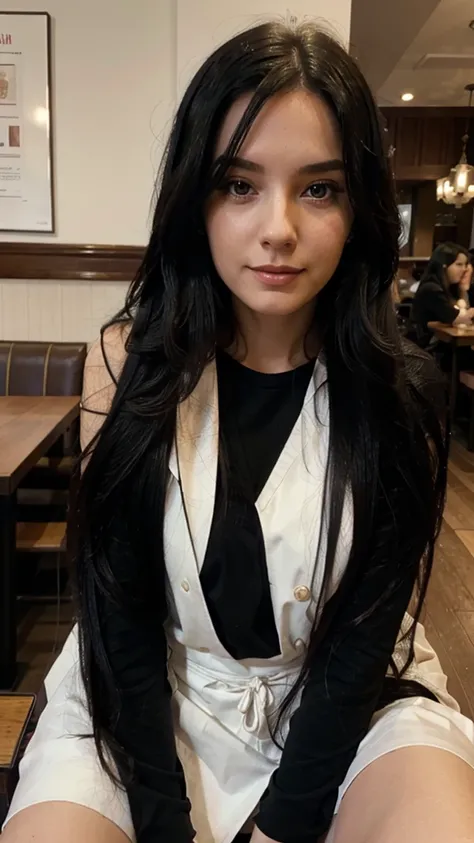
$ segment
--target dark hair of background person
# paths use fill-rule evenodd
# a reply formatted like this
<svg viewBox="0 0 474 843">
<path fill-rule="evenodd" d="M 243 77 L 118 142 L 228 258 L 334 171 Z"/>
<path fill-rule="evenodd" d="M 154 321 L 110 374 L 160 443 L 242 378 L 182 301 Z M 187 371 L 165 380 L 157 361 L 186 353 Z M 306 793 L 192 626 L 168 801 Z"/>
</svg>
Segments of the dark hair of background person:
<svg viewBox="0 0 474 843">
<path fill-rule="evenodd" d="M 461 299 L 463 299 L 472 306 L 473 297 L 472 282 L 471 278 L 471 286 L 470 290 L 463 290 L 460 283 L 452 284 L 449 285 L 451 297 L 455 305 Z M 466 254 L 468 261 L 467 267 L 468 265 L 474 266 L 474 250 L 470 249 L 466 250 L 462 247 L 461 251 Z"/>
<path fill-rule="evenodd" d="M 324 99 L 337 121 L 342 141 L 348 194 L 354 214 L 353 229 L 335 273 L 318 297 L 314 320 L 324 346 L 331 418 L 330 458 L 326 473 L 324 499 L 328 517 L 323 596 L 330 580 L 346 490 L 352 491 L 354 521 L 353 540 L 346 573 L 335 597 L 327 604 L 320 623 L 313 630 L 301 675 L 280 712 L 281 717 L 305 681 L 317 647 L 328 633 L 337 607 L 350 596 L 352 587 L 374 567 L 387 566 L 390 594 L 403 582 L 406 572 L 419 570 L 419 614 L 426 591 L 445 493 L 446 451 L 443 425 L 427 397 L 420 373 L 425 357 L 417 349 L 404 353 L 390 294 L 398 260 L 399 219 L 378 111 L 368 87 L 355 62 L 334 39 L 309 22 L 295 28 L 271 22 L 239 35 L 211 54 L 191 82 L 177 111 L 164 161 L 149 245 L 124 307 L 113 322 L 134 322 L 127 344 L 128 355 L 111 408 L 82 477 L 77 510 L 73 516 L 79 538 L 75 552 L 81 665 L 99 758 L 111 775 L 104 748 L 117 752 L 112 728 L 121 700 L 107 656 L 102 633 L 102 605 L 109 599 L 140 623 L 159 615 L 165 605 L 163 527 L 169 458 L 175 431 L 177 406 L 192 392 L 220 343 L 227 347 L 235 331 L 231 296 L 214 269 L 205 228 L 206 199 L 223 184 L 230 163 L 264 104 L 273 96 L 303 87 Z M 213 162 L 217 133 L 232 102 L 248 92 L 253 96 L 221 160 Z M 125 542 L 136 562 L 135 581 L 124 584 L 111 562 L 116 541 Z M 383 610 L 383 596 L 371 611 Z"/>
<path fill-rule="evenodd" d="M 447 242 L 437 246 L 434 250 L 420 282 L 422 284 L 427 281 L 436 281 L 445 291 L 450 301 L 454 303 L 458 297 L 454 288 L 457 290 L 457 285 L 450 285 L 445 269 L 455 262 L 459 254 L 465 254 L 469 260 L 470 258 L 468 250 L 461 246 L 452 242 Z"/>
</svg>

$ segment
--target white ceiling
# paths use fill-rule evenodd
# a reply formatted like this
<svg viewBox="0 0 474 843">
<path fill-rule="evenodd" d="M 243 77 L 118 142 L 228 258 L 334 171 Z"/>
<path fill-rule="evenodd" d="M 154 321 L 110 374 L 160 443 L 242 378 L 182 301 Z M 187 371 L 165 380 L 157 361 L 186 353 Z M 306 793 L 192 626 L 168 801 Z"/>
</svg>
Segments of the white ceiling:
<svg viewBox="0 0 474 843">
<path fill-rule="evenodd" d="M 469 28 L 469 23 L 474 17 L 474 0 L 388 0 L 352 0 L 351 51 L 357 58 L 381 106 L 467 106 L 469 97 L 464 90 L 465 85 L 474 81 L 474 30 Z M 411 104 L 403 103 L 400 98 L 404 91 L 410 91 L 416 96 Z"/>
</svg>

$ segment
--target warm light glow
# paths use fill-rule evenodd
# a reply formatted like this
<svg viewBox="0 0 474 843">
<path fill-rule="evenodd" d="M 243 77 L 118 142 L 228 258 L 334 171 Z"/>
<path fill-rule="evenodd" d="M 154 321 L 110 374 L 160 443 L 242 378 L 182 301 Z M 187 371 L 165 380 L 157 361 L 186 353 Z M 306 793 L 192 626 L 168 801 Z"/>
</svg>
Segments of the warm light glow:
<svg viewBox="0 0 474 843">
<path fill-rule="evenodd" d="M 414 94 L 409 92 L 406 92 L 401 95 L 401 97 L 402 101 L 407 102 L 409 102 L 413 100 L 414 98 Z"/>
<path fill-rule="evenodd" d="M 466 189 L 467 185 L 467 170 L 458 171 L 456 180 L 455 185 L 456 192 L 461 193 Z"/>
<path fill-rule="evenodd" d="M 474 184 L 470 184 L 468 188 L 468 192 L 470 195 L 474 195 Z"/>
</svg>

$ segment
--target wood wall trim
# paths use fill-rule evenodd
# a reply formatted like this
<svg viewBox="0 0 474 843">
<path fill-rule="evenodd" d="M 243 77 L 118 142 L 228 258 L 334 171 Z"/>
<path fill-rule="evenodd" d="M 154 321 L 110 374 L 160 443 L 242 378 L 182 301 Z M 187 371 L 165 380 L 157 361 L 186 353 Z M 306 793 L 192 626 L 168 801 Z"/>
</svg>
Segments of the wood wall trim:
<svg viewBox="0 0 474 843">
<path fill-rule="evenodd" d="M 444 107 L 412 106 L 384 106 L 380 109 L 386 117 L 401 117 L 406 118 L 408 117 L 429 119 L 432 118 L 442 118 L 448 120 L 457 117 L 461 117 L 472 118 L 472 110 L 467 107 L 459 106 Z"/>
<path fill-rule="evenodd" d="M 129 282 L 134 278 L 144 254 L 144 247 L 132 246 L 84 245 L 49 243 L 5 243 L 0 243 L 0 278 L 18 279 L 65 280 L 103 281 L 118 281 Z"/>
</svg>

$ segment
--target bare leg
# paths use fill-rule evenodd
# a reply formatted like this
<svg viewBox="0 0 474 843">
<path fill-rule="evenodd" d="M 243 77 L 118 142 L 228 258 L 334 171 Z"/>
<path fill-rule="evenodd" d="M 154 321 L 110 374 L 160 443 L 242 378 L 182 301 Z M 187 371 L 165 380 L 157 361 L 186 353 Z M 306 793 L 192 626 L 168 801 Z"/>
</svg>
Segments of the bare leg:
<svg viewBox="0 0 474 843">
<path fill-rule="evenodd" d="M 465 762 L 449 752 L 430 747 L 408 747 L 388 754 L 376 760 L 360 774 L 345 794 L 334 824 L 334 843 L 419 843 L 474 843 L 474 770 Z"/>
<path fill-rule="evenodd" d="M 95 811 L 77 804 L 68 802 L 44 802 L 24 809 L 14 816 L 8 823 L 2 835 L 2 843 L 67 843 L 121 843 L 130 843 L 129 839 L 115 824 Z"/>
</svg>

